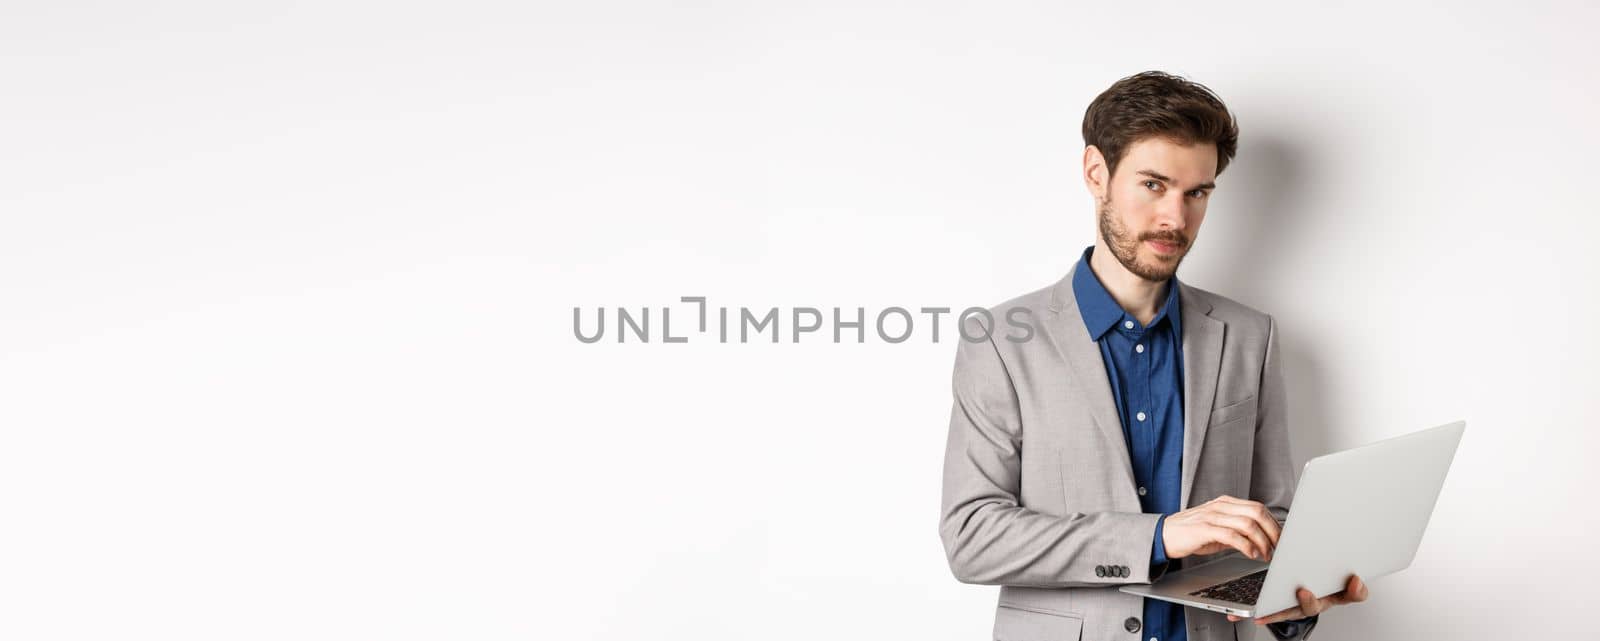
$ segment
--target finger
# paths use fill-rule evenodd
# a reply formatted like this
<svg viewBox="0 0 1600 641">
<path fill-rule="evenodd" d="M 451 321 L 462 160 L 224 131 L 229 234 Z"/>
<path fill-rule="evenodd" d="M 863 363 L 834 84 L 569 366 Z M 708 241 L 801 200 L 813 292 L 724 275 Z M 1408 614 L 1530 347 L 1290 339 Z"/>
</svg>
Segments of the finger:
<svg viewBox="0 0 1600 641">
<path fill-rule="evenodd" d="M 1347 587 L 1344 593 L 1346 603 L 1355 603 L 1365 601 L 1368 597 L 1368 591 L 1366 586 L 1357 575 L 1352 574 L 1347 584 Z"/>
<path fill-rule="evenodd" d="M 1277 541 L 1281 534 L 1281 527 L 1268 508 L 1260 502 L 1228 496 L 1222 496 L 1216 499 L 1211 509 L 1252 519 L 1257 522 L 1264 532 L 1268 533 L 1275 546 Z"/>
<path fill-rule="evenodd" d="M 1316 597 L 1314 593 L 1304 588 L 1299 588 L 1296 593 L 1297 599 L 1300 604 L 1300 609 L 1306 616 L 1310 616 L 1318 614 L 1326 608 L 1324 602 Z"/>
<path fill-rule="evenodd" d="M 1347 579 L 1346 588 L 1339 592 L 1333 594 L 1326 598 L 1333 604 L 1340 605 L 1357 602 L 1359 596 L 1356 582 L 1353 579 L 1353 574 L 1351 579 Z"/>
<path fill-rule="evenodd" d="M 1286 620 L 1302 618 L 1305 616 L 1299 607 L 1293 607 L 1264 617 L 1258 618 L 1253 621 L 1258 625 L 1264 625 Z"/>
<path fill-rule="evenodd" d="M 1269 510 L 1265 505 L 1259 502 L 1228 497 L 1222 497 L 1225 499 L 1218 508 L 1234 515 L 1252 519 L 1263 532 L 1264 532 L 1275 548 L 1281 536 L 1281 528 Z"/>
<path fill-rule="evenodd" d="M 1273 548 L 1267 533 L 1261 530 L 1259 523 L 1243 516 L 1224 514 L 1214 514 L 1210 517 L 1213 524 L 1229 528 L 1249 538 L 1255 547 L 1262 552 L 1263 561 L 1268 558 Z"/>
<path fill-rule="evenodd" d="M 1280 611 L 1258 617 L 1254 619 L 1254 623 L 1261 624 L 1274 622 L 1283 618 L 1289 618 L 1289 616 L 1298 612 L 1298 607 L 1292 607 Z"/>
<path fill-rule="evenodd" d="M 1253 545 L 1248 538 L 1241 535 L 1232 529 L 1215 525 L 1207 525 L 1207 533 L 1210 540 L 1228 545 L 1251 558 L 1258 558 Z"/>
</svg>

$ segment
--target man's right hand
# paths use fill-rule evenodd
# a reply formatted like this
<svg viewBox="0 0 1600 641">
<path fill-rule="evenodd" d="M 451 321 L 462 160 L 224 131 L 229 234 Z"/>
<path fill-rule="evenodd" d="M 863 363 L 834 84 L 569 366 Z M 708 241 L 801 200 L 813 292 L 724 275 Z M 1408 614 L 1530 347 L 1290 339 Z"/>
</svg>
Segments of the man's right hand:
<svg viewBox="0 0 1600 641">
<path fill-rule="evenodd" d="M 1214 554 L 1232 548 L 1253 559 L 1270 561 L 1281 531 L 1277 521 L 1262 503 L 1224 495 L 1199 506 L 1167 516 L 1163 522 L 1162 541 L 1168 558 L 1182 558 L 1190 556 Z"/>
</svg>

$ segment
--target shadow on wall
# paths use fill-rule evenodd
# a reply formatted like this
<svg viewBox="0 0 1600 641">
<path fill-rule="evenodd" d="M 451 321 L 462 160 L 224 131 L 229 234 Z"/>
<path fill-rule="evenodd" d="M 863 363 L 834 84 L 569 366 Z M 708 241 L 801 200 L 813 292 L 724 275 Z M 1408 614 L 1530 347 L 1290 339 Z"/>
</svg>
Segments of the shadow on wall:
<svg viewBox="0 0 1600 641">
<path fill-rule="evenodd" d="M 1294 137 L 1256 129 L 1242 140 L 1236 159 L 1249 159 L 1228 167 L 1229 189 L 1235 200 L 1226 215 L 1234 219 L 1232 236 L 1226 241 L 1237 250 L 1217 265 L 1219 293 L 1271 313 L 1289 306 L 1281 303 L 1296 294 L 1296 270 L 1308 268 L 1300 257 L 1315 239 L 1294 196 L 1315 191 L 1306 183 L 1312 152 L 1296 145 Z M 1292 456 L 1297 476 L 1306 459 L 1331 451 L 1334 431 L 1341 425 L 1336 408 L 1329 403 L 1331 378 L 1322 370 L 1323 354 L 1334 347 L 1319 342 L 1307 326 L 1294 324 L 1277 315 L 1281 332 L 1279 345 L 1288 391 Z"/>
</svg>

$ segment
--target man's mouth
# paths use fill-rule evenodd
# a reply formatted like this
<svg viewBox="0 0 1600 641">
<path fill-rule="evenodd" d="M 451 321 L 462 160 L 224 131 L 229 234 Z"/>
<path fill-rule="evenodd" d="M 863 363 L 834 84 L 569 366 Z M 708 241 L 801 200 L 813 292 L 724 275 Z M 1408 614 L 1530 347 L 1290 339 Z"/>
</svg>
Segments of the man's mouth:
<svg viewBox="0 0 1600 641">
<path fill-rule="evenodd" d="M 1175 253 L 1181 248 L 1181 244 L 1154 240 L 1148 240 L 1145 242 L 1157 252 L 1163 254 L 1171 254 Z"/>
</svg>

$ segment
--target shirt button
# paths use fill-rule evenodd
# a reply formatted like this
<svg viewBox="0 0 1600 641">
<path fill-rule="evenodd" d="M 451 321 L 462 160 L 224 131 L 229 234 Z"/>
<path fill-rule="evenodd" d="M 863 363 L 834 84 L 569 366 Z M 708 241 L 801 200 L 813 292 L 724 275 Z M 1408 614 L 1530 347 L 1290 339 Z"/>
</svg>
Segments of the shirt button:
<svg viewBox="0 0 1600 641">
<path fill-rule="evenodd" d="M 1133 329 L 1135 324 L 1131 321 L 1125 321 L 1123 326 L 1127 329 Z"/>
<path fill-rule="evenodd" d="M 1146 418 L 1146 414 L 1143 412 L 1138 412 L 1136 415 L 1136 420 L 1143 422 Z"/>
<path fill-rule="evenodd" d="M 1138 490 L 1138 495 L 1143 496 L 1147 495 L 1147 490 L 1144 486 L 1139 486 L 1137 492 Z"/>
<path fill-rule="evenodd" d="M 1136 344 L 1136 352 L 1138 353 L 1142 353 L 1144 352 L 1144 348 L 1142 344 Z"/>
</svg>

